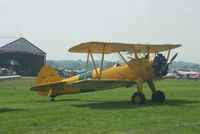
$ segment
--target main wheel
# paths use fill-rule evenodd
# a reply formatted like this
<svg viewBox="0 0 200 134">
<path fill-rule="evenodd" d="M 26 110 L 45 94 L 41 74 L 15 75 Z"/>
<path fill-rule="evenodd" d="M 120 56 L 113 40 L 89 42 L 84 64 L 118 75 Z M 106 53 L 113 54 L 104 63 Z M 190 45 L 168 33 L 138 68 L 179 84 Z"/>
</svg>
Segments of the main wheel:
<svg viewBox="0 0 200 134">
<path fill-rule="evenodd" d="M 165 94 L 161 91 L 158 90 L 157 92 L 152 94 L 152 101 L 157 102 L 161 102 L 162 104 L 165 100 Z"/>
<path fill-rule="evenodd" d="M 132 99 L 132 103 L 139 104 L 144 104 L 145 102 L 145 97 L 143 93 L 137 92 L 133 94 Z"/>
</svg>

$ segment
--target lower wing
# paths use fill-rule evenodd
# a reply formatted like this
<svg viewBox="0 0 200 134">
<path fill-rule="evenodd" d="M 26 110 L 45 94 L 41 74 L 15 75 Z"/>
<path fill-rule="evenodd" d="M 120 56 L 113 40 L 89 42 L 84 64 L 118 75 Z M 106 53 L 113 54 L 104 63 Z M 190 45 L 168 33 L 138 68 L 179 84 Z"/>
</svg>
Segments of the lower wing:
<svg viewBox="0 0 200 134">
<path fill-rule="evenodd" d="M 80 80 L 82 81 L 78 81 L 71 83 L 67 83 L 66 81 L 62 81 L 49 84 L 44 84 L 35 86 L 30 89 L 30 90 L 35 91 L 40 91 L 38 92 L 50 90 L 61 90 L 78 89 L 86 90 L 88 89 L 101 90 L 115 88 L 119 87 L 128 86 L 134 83 L 131 81 L 112 80 Z"/>
</svg>

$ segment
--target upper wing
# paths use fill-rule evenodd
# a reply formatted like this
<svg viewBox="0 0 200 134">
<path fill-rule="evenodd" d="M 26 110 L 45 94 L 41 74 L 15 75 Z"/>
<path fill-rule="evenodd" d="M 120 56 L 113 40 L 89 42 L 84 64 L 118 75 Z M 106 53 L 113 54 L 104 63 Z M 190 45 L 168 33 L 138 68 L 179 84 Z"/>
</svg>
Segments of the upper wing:
<svg viewBox="0 0 200 134">
<path fill-rule="evenodd" d="M 104 52 L 106 54 L 117 52 L 126 52 L 133 53 L 134 51 L 138 53 L 156 53 L 164 51 L 171 49 L 176 48 L 181 46 L 181 44 L 131 44 L 119 43 L 115 43 L 97 42 L 85 42 L 87 43 L 82 43 L 69 49 L 68 51 L 70 52 L 83 53 L 88 53 L 89 50 L 92 53 L 100 53 L 102 54 Z"/>
<path fill-rule="evenodd" d="M 50 84 L 43 85 L 39 85 L 31 88 L 30 90 L 35 91 L 46 91 L 50 89 L 54 90 L 61 90 L 74 89 L 91 90 L 91 89 L 96 90 L 110 89 L 113 88 L 120 87 L 133 84 L 133 82 L 132 81 L 128 81 L 112 80 L 80 80 L 82 81 L 78 81 L 71 83 L 68 84 L 67 82 L 63 81 Z"/>
</svg>

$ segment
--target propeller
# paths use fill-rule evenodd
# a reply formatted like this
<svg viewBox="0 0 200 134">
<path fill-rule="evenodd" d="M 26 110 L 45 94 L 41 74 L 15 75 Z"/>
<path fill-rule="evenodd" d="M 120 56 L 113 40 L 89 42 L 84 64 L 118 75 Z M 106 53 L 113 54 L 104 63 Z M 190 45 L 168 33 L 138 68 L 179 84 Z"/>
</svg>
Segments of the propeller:
<svg viewBox="0 0 200 134">
<path fill-rule="evenodd" d="M 171 59 L 169 63 L 168 64 L 168 65 L 172 63 L 177 56 L 178 54 L 177 52 Z"/>
<path fill-rule="evenodd" d="M 172 65 L 172 63 L 177 56 L 179 54 L 177 53 L 171 58 L 170 62 L 166 63 L 168 64 L 163 65 L 160 71 L 160 74 L 167 74 L 168 72 L 168 68 L 171 63 Z"/>
</svg>

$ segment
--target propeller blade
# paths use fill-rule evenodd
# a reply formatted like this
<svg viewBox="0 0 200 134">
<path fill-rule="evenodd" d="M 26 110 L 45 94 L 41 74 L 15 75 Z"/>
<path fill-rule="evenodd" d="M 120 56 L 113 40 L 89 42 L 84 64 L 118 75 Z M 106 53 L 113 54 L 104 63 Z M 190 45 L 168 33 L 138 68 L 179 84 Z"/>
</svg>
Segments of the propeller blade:
<svg viewBox="0 0 200 134">
<path fill-rule="evenodd" d="M 171 58 L 170 62 L 165 65 L 163 65 L 160 71 L 160 74 L 164 74 L 165 72 L 168 73 L 168 66 L 173 62 L 176 57 L 177 57 L 178 53 L 177 53 Z M 167 70 L 167 71 L 166 72 L 166 70 Z"/>
<path fill-rule="evenodd" d="M 169 63 L 167 64 L 171 64 L 177 56 L 178 54 L 177 52 L 171 59 Z"/>
</svg>

